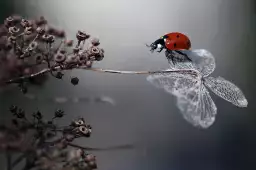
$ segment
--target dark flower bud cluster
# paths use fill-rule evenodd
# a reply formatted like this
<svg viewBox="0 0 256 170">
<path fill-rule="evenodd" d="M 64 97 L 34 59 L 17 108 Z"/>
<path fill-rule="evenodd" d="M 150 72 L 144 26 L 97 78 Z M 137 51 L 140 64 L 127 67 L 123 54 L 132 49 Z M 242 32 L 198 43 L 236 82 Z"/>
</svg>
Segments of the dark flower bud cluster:
<svg viewBox="0 0 256 170">
<path fill-rule="evenodd" d="M 18 161 L 26 160 L 27 164 L 24 166 L 29 168 L 27 169 L 40 169 L 51 170 L 59 168 L 61 170 L 67 168 L 78 170 L 92 170 L 97 168 L 96 157 L 86 151 L 86 147 L 76 145 L 72 143 L 75 139 L 83 137 L 90 137 L 92 131 L 92 127 L 86 123 L 84 118 L 79 118 L 73 121 L 67 126 L 61 127 L 56 124 L 55 119 L 59 119 L 65 116 L 64 111 L 58 108 L 54 113 L 54 115 L 51 120 L 46 120 L 41 112 L 37 111 L 29 115 L 22 109 L 17 106 L 13 105 L 8 110 L 13 114 L 13 118 L 11 122 L 12 126 L 0 126 L 0 151 L 8 152 L 9 151 L 20 153 L 28 153 L 30 154 L 25 154 L 23 159 Z"/>
<path fill-rule="evenodd" d="M 104 56 L 104 50 L 98 46 L 101 44 L 98 38 L 92 38 L 87 32 L 80 30 L 76 32 L 76 41 L 67 39 L 65 31 L 60 29 L 57 29 L 49 25 L 47 21 L 43 16 L 38 19 L 30 20 L 17 15 L 6 18 L 3 25 L 0 25 L 0 83 L 4 84 L 13 83 L 18 83 L 20 88 L 23 93 L 27 93 L 26 84 L 29 83 L 34 83 L 37 79 L 41 79 L 46 76 L 46 72 L 52 73 L 50 74 L 60 80 L 64 75 L 61 71 L 79 68 L 92 67 L 94 62 L 103 60 Z M 77 85 L 80 80 L 76 77 L 71 79 L 72 85 Z M 85 43 L 87 41 L 90 43 Z"/>
</svg>

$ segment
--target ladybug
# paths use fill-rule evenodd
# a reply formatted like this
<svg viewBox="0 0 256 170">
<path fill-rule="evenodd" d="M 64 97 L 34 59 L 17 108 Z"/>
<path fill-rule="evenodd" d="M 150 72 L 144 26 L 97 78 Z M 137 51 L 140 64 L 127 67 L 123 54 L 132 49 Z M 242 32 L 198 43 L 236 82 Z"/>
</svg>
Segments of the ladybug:
<svg viewBox="0 0 256 170">
<path fill-rule="evenodd" d="M 150 51 L 152 52 L 157 49 L 160 49 L 156 52 L 160 52 L 159 53 L 164 49 L 166 50 L 166 54 L 167 58 L 172 60 L 173 62 L 174 54 L 175 52 L 183 56 L 188 60 L 191 61 L 191 60 L 186 54 L 181 51 L 184 50 L 190 50 L 191 48 L 191 43 L 190 39 L 186 35 L 179 32 L 173 32 L 164 35 L 152 43 L 151 45 L 146 45 L 152 49 Z"/>
</svg>

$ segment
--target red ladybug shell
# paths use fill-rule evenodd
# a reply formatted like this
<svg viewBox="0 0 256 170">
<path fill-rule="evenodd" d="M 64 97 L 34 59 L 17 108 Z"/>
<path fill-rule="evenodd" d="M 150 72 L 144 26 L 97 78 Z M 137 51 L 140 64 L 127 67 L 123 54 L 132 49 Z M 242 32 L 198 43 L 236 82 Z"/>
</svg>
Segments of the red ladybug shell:
<svg viewBox="0 0 256 170">
<path fill-rule="evenodd" d="M 173 33 L 166 34 L 165 36 L 168 36 L 168 38 L 166 38 L 165 45 L 168 50 L 189 50 L 191 47 L 191 42 L 189 38 L 185 35 L 181 33 L 177 32 L 173 32 Z"/>
</svg>

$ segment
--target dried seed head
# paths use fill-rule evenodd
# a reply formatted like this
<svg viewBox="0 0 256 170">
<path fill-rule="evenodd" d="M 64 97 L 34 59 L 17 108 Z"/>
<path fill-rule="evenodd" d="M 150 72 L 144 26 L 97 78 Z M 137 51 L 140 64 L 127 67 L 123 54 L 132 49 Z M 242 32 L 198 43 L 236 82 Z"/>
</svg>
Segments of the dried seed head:
<svg viewBox="0 0 256 170">
<path fill-rule="evenodd" d="M 89 38 L 91 36 L 87 34 L 83 31 L 78 31 L 76 35 L 77 40 L 79 41 L 83 41 Z"/>
<path fill-rule="evenodd" d="M 88 129 L 88 128 L 84 126 L 80 126 L 79 129 L 80 133 L 84 136 L 86 137 L 90 137 L 91 133 L 91 129 Z"/>
<path fill-rule="evenodd" d="M 77 119 L 79 120 L 72 121 L 71 126 L 75 126 L 76 127 L 80 126 L 85 125 L 85 120 L 82 118 Z"/>
<path fill-rule="evenodd" d="M 12 34 L 17 34 L 20 30 L 20 29 L 14 26 L 15 27 L 10 27 L 9 29 L 9 33 Z"/>
<path fill-rule="evenodd" d="M 93 61 L 87 60 L 89 61 L 86 61 L 85 65 L 89 68 L 91 68 L 93 64 Z"/>
<path fill-rule="evenodd" d="M 88 62 L 89 56 L 88 58 L 88 53 L 86 52 L 82 52 L 84 53 L 79 54 L 79 59 L 80 63 L 83 63 L 81 64 L 86 63 L 87 60 Z"/>
<path fill-rule="evenodd" d="M 25 27 L 24 34 L 27 35 L 31 35 L 33 31 L 32 27 Z"/>
<path fill-rule="evenodd" d="M 55 40 L 55 36 L 47 34 L 44 34 L 42 37 L 43 40 L 47 43 L 53 43 Z"/>
<path fill-rule="evenodd" d="M 5 19 L 4 24 L 7 28 L 13 26 L 14 24 L 14 18 L 11 16 L 9 16 L 9 17 Z"/>
<path fill-rule="evenodd" d="M 98 38 L 93 38 L 91 41 L 91 42 L 93 46 L 97 46 L 100 45 L 100 42 Z"/>
<path fill-rule="evenodd" d="M 16 37 L 15 36 L 11 36 L 8 38 L 8 42 L 12 44 L 15 44 L 16 42 Z"/>
<path fill-rule="evenodd" d="M 96 60 L 99 61 L 103 60 L 104 56 L 104 51 L 101 47 L 99 55 L 96 56 Z"/>
<path fill-rule="evenodd" d="M 90 49 L 90 54 L 94 56 L 100 54 L 100 49 L 98 47 L 92 46 Z"/>
<path fill-rule="evenodd" d="M 43 35 L 45 33 L 45 29 L 41 27 L 37 27 L 36 32 L 38 33 L 36 34 Z"/>
<path fill-rule="evenodd" d="M 30 27 L 31 25 L 28 20 L 24 19 L 22 19 L 20 23 L 23 28 Z"/>
<path fill-rule="evenodd" d="M 10 15 L 7 19 L 6 17 L 6 21 L 11 22 L 15 21 L 13 20 L 15 19 L 11 16 Z"/>
<path fill-rule="evenodd" d="M 59 63 L 63 63 L 66 59 L 66 55 L 62 53 L 58 52 L 59 53 L 55 54 L 54 59 L 55 62 Z"/>
<path fill-rule="evenodd" d="M 31 42 L 29 45 L 29 46 L 28 50 L 31 51 L 35 51 L 33 50 L 37 49 L 38 45 L 38 43 L 34 41 L 35 42 Z"/>
<path fill-rule="evenodd" d="M 89 50 L 89 52 L 88 50 L 90 60 L 93 60 L 91 61 L 95 60 L 99 61 L 103 59 L 104 58 L 104 54 L 100 48 L 96 46 L 92 46 Z"/>
</svg>

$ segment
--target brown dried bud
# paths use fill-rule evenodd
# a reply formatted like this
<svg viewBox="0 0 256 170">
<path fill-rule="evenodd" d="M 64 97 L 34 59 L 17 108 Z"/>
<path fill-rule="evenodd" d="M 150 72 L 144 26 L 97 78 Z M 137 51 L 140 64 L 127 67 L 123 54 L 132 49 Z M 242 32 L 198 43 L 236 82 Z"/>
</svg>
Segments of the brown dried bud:
<svg viewBox="0 0 256 170">
<path fill-rule="evenodd" d="M 20 30 L 20 29 L 14 26 L 15 27 L 10 27 L 9 29 L 9 33 L 12 34 L 17 34 Z"/>
<path fill-rule="evenodd" d="M 100 49 L 98 47 L 92 46 L 90 49 L 90 55 L 94 55 L 93 56 L 100 54 Z"/>
<path fill-rule="evenodd" d="M 66 55 L 63 54 L 59 52 L 54 56 L 54 61 L 58 63 L 63 63 L 66 59 Z"/>
<path fill-rule="evenodd" d="M 32 34 L 33 30 L 32 27 L 25 27 L 24 33 L 25 35 L 29 35 Z"/>
<path fill-rule="evenodd" d="M 85 65 L 89 68 L 91 68 L 93 64 L 93 61 L 89 61 L 91 60 L 87 61 L 86 61 Z"/>
<path fill-rule="evenodd" d="M 42 39 L 47 43 L 53 43 L 55 41 L 55 37 L 52 35 L 50 35 L 46 34 L 42 36 Z"/>
<path fill-rule="evenodd" d="M 96 46 L 91 46 L 89 50 L 88 51 L 90 60 L 93 60 L 91 61 L 95 60 L 99 61 L 103 59 L 104 57 L 104 55 L 103 50 Z"/>
<path fill-rule="evenodd" d="M 20 23 L 23 28 L 30 27 L 31 26 L 29 21 L 25 19 L 22 19 Z"/>
<path fill-rule="evenodd" d="M 85 125 L 85 120 L 83 118 L 79 118 L 78 120 L 72 122 L 71 125 L 73 126 L 77 126 L 75 127 Z"/>
<path fill-rule="evenodd" d="M 91 129 L 88 128 L 84 126 L 80 126 L 79 129 L 80 133 L 84 136 L 89 137 L 91 134 Z"/>
<path fill-rule="evenodd" d="M 84 62 L 88 61 L 89 57 L 88 58 L 88 53 L 84 52 L 80 54 L 79 55 L 79 61 L 82 63 L 86 63 Z"/>
<path fill-rule="evenodd" d="M 83 41 L 89 38 L 90 36 L 91 35 L 87 35 L 84 31 L 78 31 L 76 35 L 77 40 L 79 41 Z"/>
<path fill-rule="evenodd" d="M 29 45 L 29 46 L 28 50 L 31 51 L 35 50 L 38 46 L 38 43 L 34 41 L 35 42 L 31 42 Z"/>
<path fill-rule="evenodd" d="M 7 28 L 13 26 L 14 24 L 14 20 L 12 16 L 9 16 L 9 17 L 5 19 L 4 24 Z"/>
<path fill-rule="evenodd" d="M 42 27 L 37 27 L 36 31 L 38 33 L 36 34 L 43 35 L 45 33 L 45 29 L 41 28 Z"/>
<path fill-rule="evenodd" d="M 96 60 L 99 61 L 103 60 L 104 56 L 104 49 L 101 48 L 100 51 L 99 55 L 96 56 Z"/>
<path fill-rule="evenodd" d="M 15 44 L 16 42 L 16 37 L 15 36 L 11 36 L 8 38 L 8 42 L 12 44 Z"/>
<path fill-rule="evenodd" d="M 100 45 L 100 42 L 98 38 L 94 38 L 91 40 L 91 44 L 94 46 L 96 46 Z"/>
</svg>

